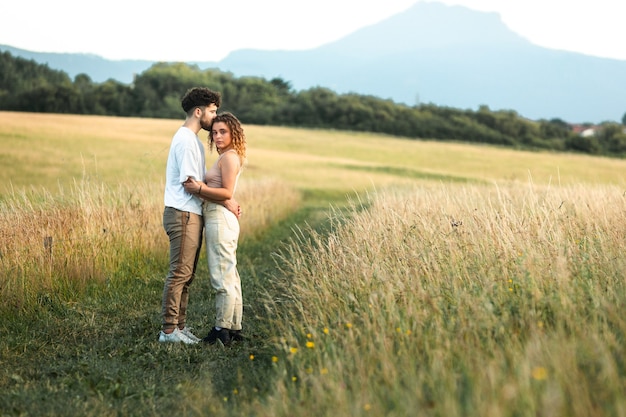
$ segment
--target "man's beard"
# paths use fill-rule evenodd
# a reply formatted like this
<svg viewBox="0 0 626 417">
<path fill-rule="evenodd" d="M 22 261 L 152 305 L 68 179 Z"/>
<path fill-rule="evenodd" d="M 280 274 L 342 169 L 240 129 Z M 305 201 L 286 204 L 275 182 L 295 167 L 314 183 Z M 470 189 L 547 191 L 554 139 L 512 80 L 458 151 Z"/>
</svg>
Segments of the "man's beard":
<svg viewBox="0 0 626 417">
<path fill-rule="evenodd" d="M 207 130 L 205 131 L 210 131 L 211 127 L 211 123 L 208 123 L 208 124 L 202 121 L 200 123 L 202 129 Z"/>
</svg>

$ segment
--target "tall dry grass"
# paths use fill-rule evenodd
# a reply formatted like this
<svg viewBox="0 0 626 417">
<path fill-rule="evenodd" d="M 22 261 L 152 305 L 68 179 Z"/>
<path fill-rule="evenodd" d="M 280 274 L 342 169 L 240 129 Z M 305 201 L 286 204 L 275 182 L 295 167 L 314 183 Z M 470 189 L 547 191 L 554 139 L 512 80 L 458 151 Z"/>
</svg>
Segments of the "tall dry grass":
<svg viewBox="0 0 626 417">
<path fill-rule="evenodd" d="M 276 369 L 282 376 L 275 393 L 258 415 L 288 416 L 346 415 L 513 416 L 626 416 L 626 315 L 625 251 L 626 241 L 626 197 L 623 189 L 615 186 L 581 186 L 551 187 L 516 184 L 497 186 L 428 185 L 373 194 L 355 202 L 352 217 L 338 222 L 334 233 L 298 239 L 284 254 L 286 279 L 280 291 L 285 295 L 268 301 L 268 308 L 276 317 Z"/>
<path fill-rule="evenodd" d="M 2 307 L 14 311 L 32 307 L 46 297 L 53 296 L 68 300 L 91 285 L 99 285 L 119 279 L 141 278 L 147 264 L 159 262 L 166 266 L 168 241 L 162 227 L 163 197 L 163 184 L 122 184 L 114 188 L 101 183 L 97 184 L 83 179 L 67 189 L 61 188 L 53 194 L 45 188 L 14 191 L 0 202 L 0 296 L 3 300 Z M 241 219 L 241 241 L 257 235 L 264 229 L 283 218 L 298 207 L 300 196 L 295 190 L 276 180 L 241 180 L 237 198 L 244 208 L 244 214 Z"/>
</svg>

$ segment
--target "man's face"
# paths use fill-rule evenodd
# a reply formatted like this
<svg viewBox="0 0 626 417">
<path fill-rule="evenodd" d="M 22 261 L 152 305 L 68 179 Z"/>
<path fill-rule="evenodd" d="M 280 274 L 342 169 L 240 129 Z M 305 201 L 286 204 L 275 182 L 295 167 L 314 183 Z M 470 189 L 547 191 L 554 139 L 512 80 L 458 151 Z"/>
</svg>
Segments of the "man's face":
<svg viewBox="0 0 626 417">
<path fill-rule="evenodd" d="M 218 107 L 214 104 L 209 104 L 203 111 L 200 120 L 200 124 L 202 128 L 207 131 L 210 131 L 212 121 L 216 116 Z"/>
</svg>

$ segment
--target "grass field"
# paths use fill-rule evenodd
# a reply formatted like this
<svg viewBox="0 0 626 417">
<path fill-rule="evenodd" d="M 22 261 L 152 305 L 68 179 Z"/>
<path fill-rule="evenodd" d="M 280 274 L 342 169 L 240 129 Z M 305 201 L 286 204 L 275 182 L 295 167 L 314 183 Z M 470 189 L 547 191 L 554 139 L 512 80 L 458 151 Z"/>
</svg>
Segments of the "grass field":
<svg viewBox="0 0 626 417">
<path fill-rule="evenodd" d="M 156 342 L 162 286 L 167 267 L 167 240 L 161 227 L 163 175 L 169 140 L 182 121 L 0 112 L 1 179 L 0 194 L 0 323 L 0 415 L 160 416 L 164 415 L 339 416 L 626 416 L 626 257 L 626 161 L 569 154 L 523 152 L 504 148 L 410 140 L 359 133 L 256 126 L 246 126 L 250 161 L 241 178 L 238 197 L 245 209 L 238 257 L 244 292 L 244 329 L 250 340 L 228 349 L 200 346 L 164 346 Z M 207 333 L 213 313 L 213 298 L 204 255 L 192 293 L 189 316 L 198 334 Z"/>
<path fill-rule="evenodd" d="M 400 182 L 411 183 L 419 179 L 468 182 L 520 181 L 524 183 L 531 179 L 536 184 L 624 184 L 625 161 L 617 159 L 597 158 L 581 155 L 523 152 L 510 149 L 452 143 L 410 140 L 360 133 L 257 126 L 248 126 L 246 130 L 249 137 L 250 161 L 245 178 L 277 178 L 301 190 L 319 189 L 351 192 Z M 0 157 L 3 168 L 0 172 L 0 195 L 4 195 L 13 188 L 43 187 L 55 193 L 59 185 L 66 187 L 74 182 L 86 179 L 113 185 L 121 183 L 142 182 L 159 184 L 163 179 L 163 168 L 172 134 L 182 123 L 177 120 L 165 120 L 0 112 L 0 139 L 4 149 Z"/>
</svg>

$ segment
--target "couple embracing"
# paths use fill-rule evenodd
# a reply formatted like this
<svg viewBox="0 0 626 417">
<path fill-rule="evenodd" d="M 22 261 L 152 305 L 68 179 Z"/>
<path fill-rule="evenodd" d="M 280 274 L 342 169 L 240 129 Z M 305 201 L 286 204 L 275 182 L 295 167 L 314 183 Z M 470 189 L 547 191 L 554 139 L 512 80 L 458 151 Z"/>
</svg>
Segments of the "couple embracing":
<svg viewBox="0 0 626 417">
<path fill-rule="evenodd" d="M 165 281 L 162 299 L 162 329 L 159 335 L 159 342 L 181 342 L 187 344 L 205 343 L 214 344 L 218 341 L 227 346 L 233 341 L 241 340 L 243 306 L 241 282 L 237 269 L 236 253 L 239 235 L 239 217 L 242 211 L 234 196 L 238 179 L 246 159 L 246 139 L 240 121 L 230 113 L 216 114 L 221 102 L 221 94 L 200 86 L 188 90 L 180 102 L 186 115 L 185 121 L 172 138 L 167 162 L 164 201 L 163 226 L 169 238 L 170 246 L 169 271 Z M 190 286 L 194 279 L 202 245 L 203 229 L 205 238 L 209 274 L 211 285 L 216 292 L 215 305 L 216 316 L 211 331 L 202 339 L 196 337 L 186 323 Z M 215 148 L 219 156 L 210 169 L 206 170 L 204 147 L 197 134 L 203 129 L 209 132 L 209 151 Z"/>
</svg>

